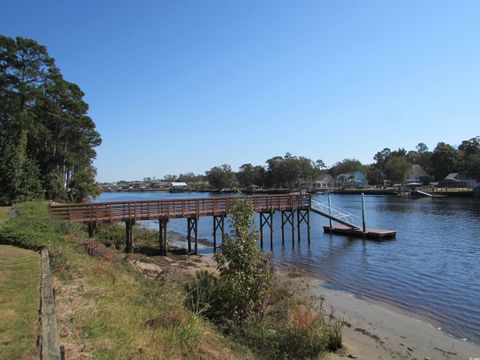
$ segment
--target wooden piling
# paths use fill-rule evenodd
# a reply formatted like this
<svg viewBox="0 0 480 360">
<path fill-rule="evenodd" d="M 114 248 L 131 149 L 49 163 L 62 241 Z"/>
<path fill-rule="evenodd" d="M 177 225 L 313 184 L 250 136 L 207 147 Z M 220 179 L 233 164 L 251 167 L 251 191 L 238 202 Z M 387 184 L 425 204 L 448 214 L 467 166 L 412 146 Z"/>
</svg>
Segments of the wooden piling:
<svg viewBox="0 0 480 360">
<path fill-rule="evenodd" d="M 292 210 L 290 211 L 282 211 L 281 213 L 282 227 L 281 225 L 282 233 L 282 245 L 284 245 L 284 240 L 285 236 L 284 231 L 285 233 L 285 224 L 290 223 L 292 231 L 291 230 L 292 242 L 293 245 L 294 241 L 294 211 Z"/>
<path fill-rule="evenodd" d="M 308 244 L 312 243 L 311 242 L 311 236 L 310 229 L 311 231 L 310 222 L 310 210 L 307 210 L 307 228 Z"/>
<path fill-rule="evenodd" d="M 260 243 L 262 250 L 263 248 L 263 229 L 265 225 L 268 225 L 270 230 L 270 245 L 271 251 L 273 248 L 273 214 L 275 214 L 272 211 L 268 212 L 260 212 Z"/>
<path fill-rule="evenodd" d="M 214 249 L 214 253 L 216 252 L 217 244 L 216 237 L 218 228 L 219 229 L 221 230 L 222 241 L 223 243 L 224 235 L 224 215 L 218 216 L 214 215 L 213 218 L 213 231 Z"/>
<path fill-rule="evenodd" d="M 299 210 L 301 209 L 297 210 L 297 224 L 298 242 L 300 242 L 301 226 L 302 222 L 306 224 L 307 228 L 307 233 L 308 243 L 310 243 L 310 215 L 309 217 L 310 212 L 307 208 L 307 210 Z"/>
<path fill-rule="evenodd" d="M 191 253 L 192 249 L 191 238 L 191 233 L 190 220 L 191 219 L 187 218 L 187 252 L 190 253 Z"/>
<path fill-rule="evenodd" d="M 274 213 L 273 210 L 270 214 L 270 249 L 273 253 L 273 222 L 273 217 Z"/>
<path fill-rule="evenodd" d="M 126 237 L 126 241 L 125 252 L 128 253 L 133 253 L 134 251 L 134 244 L 133 229 L 134 221 L 126 221 L 125 223 Z"/>
<path fill-rule="evenodd" d="M 263 224 L 264 226 L 263 221 L 263 216 L 261 212 L 259 213 L 260 221 L 260 244 L 262 250 L 263 248 Z"/>
<path fill-rule="evenodd" d="M 160 255 L 165 256 L 167 255 L 167 229 L 168 219 L 159 219 L 159 243 Z"/>
<path fill-rule="evenodd" d="M 95 222 L 89 222 L 88 225 L 88 234 L 89 238 L 93 238 L 95 236 L 97 225 Z"/>
<path fill-rule="evenodd" d="M 194 234 L 194 253 L 198 255 L 198 218 L 196 217 L 190 217 L 192 218 L 187 218 L 188 234 L 188 238 L 191 239 L 191 235 L 193 231 Z M 191 247 L 190 245 L 189 250 Z"/>
<path fill-rule="evenodd" d="M 297 236 L 298 238 L 297 240 L 300 244 L 301 235 L 300 222 L 301 224 L 300 215 L 300 209 L 298 209 L 297 212 Z"/>
</svg>

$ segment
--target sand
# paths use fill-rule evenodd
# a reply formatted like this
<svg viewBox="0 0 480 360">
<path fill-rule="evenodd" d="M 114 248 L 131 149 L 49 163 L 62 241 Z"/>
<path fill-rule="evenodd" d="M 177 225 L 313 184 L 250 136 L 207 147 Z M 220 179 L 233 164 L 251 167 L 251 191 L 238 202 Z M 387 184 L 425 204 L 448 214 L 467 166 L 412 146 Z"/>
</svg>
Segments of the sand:
<svg viewBox="0 0 480 360">
<path fill-rule="evenodd" d="M 426 322 L 395 308 L 391 305 L 358 298 L 349 293 L 325 288 L 322 280 L 312 277 L 308 277 L 311 292 L 323 298 L 325 309 L 333 308 L 335 317 L 344 320 L 343 335 L 344 349 L 337 354 L 328 355 L 327 359 L 351 358 L 368 360 L 379 359 L 461 359 L 472 360 L 476 358 L 480 359 L 480 346 L 472 343 L 453 338 Z"/>
</svg>

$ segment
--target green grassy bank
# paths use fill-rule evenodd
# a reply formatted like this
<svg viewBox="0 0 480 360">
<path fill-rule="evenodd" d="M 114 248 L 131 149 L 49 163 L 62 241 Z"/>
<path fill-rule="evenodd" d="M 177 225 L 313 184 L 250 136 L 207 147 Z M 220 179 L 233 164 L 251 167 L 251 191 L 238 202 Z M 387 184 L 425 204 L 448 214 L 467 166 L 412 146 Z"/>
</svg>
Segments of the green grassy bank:
<svg viewBox="0 0 480 360">
<path fill-rule="evenodd" d="M 86 228 L 80 225 L 50 219 L 45 202 L 28 202 L 16 206 L 16 217 L 0 226 L 0 237 L 2 242 L 28 249 L 37 250 L 46 246 L 50 252 L 56 297 L 57 316 L 59 320 L 60 344 L 64 345 L 67 358 L 116 359 L 229 359 L 310 358 L 320 358 L 326 349 L 323 344 L 332 340 L 340 341 L 341 333 L 332 338 L 332 330 L 339 329 L 329 325 L 328 318 L 323 319 L 320 311 L 305 297 L 296 297 L 285 287 L 275 289 L 275 295 L 280 300 L 273 303 L 262 320 L 230 333 L 222 333 L 222 329 L 205 318 L 202 313 L 189 310 L 184 306 L 186 297 L 185 283 L 192 280 L 192 274 L 185 273 L 181 267 L 173 267 L 176 263 L 175 258 L 156 257 L 165 271 L 154 279 L 148 278 L 131 266 L 134 261 L 154 262 L 153 258 L 141 254 L 125 255 L 122 250 L 124 231 L 120 226 L 103 226 L 94 240 L 87 239 Z M 157 246 L 156 234 L 149 231 L 136 229 L 136 246 Z M 32 333 L 22 328 L 20 338 L 32 338 Z M 202 260 L 194 257 L 184 257 L 188 263 Z M 282 347 L 285 339 L 291 339 L 287 348 Z M 286 277 L 289 282 L 295 279 Z"/>
<path fill-rule="evenodd" d="M 7 245 L 0 245 L 0 342 L 0 359 L 37 359 L 38 355 L 36 347 L 36 341 L 38 333 L 38 320 L 40 273 L 40 256 L 35 252 Z"/>
</svg>

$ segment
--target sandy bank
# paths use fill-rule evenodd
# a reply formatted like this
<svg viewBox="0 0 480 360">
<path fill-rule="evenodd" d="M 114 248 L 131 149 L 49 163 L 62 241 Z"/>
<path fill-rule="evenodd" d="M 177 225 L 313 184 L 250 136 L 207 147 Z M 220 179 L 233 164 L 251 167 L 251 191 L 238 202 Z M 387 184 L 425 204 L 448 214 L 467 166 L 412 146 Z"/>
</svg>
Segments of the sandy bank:
<svg viewBox="0 0 480 360">
<path fill-rule="evenodd" d="M 326 310 L 333 307 L 335 316 L 344 320 L 343 338 L 344 352 L 339 354 L 331 355 L 327 359 L 348 358 L 353 358 L 369 360 L 378 359 L 463 359 L 480 358 L 480 346 L 453 338 L 442 332 L 430 324 L 398 311 L 389 306 L 358 298 L 349 293 L 325 288 L 322 280 L 312 277 L 308 277 L 311 293 L 323 297 Z"/>
</svg>

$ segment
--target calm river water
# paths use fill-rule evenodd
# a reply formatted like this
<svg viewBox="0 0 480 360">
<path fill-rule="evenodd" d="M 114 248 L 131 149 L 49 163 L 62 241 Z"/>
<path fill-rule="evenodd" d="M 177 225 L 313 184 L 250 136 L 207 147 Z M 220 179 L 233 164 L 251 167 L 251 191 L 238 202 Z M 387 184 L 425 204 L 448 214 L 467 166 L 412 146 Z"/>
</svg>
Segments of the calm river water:
<svg viewBox="0 0 480 360">
<path fill-rule="evenodd" d="M 480 343 L 480 199 L 437 199 L 423 198 L 417 199 L 387 196 L 366 196 L 367 226 L 397 230 L 396 240 L 378 242 L 324 234 L 322 227 L 329 221 L 311 212 L 311 242 L 309 246 L 303 225 L 301 242 L 292 249 L 289 227 L 286 232 L 285 247 L 281 245 L 280 212 L 274 216 L 274 246 L 273 253 L 275 260 L 303 268 L 313 275 L 326 280 L 328 286 L 392 304 L 422 316 L 436 326 L 455 336 Z M 205 193 L 175 194 L 156 192 L 140 193 L 104 193 L 95 201 L 140 200 L 179 197 L 207 197 L 216 195 Z M 332 206 L 360 215 L 361 209 L 360 196 L 346 195 L 331 195 Z M 209 216 L 199 220 L 199 237 L 212 240 L 212 221 Z M 186 234 L 186 220 L 182 219 L 169 222 L 169 229 Z M 269 236 L 267 232 L 265 249 L 269 250 Z M 326 201 L 325 196 L 319 195 L 315 199 Z M 202 249 L 204 253 L 212 249 Z M 156 225 L 151 221 L 150 226 Z"/>
</svg>

